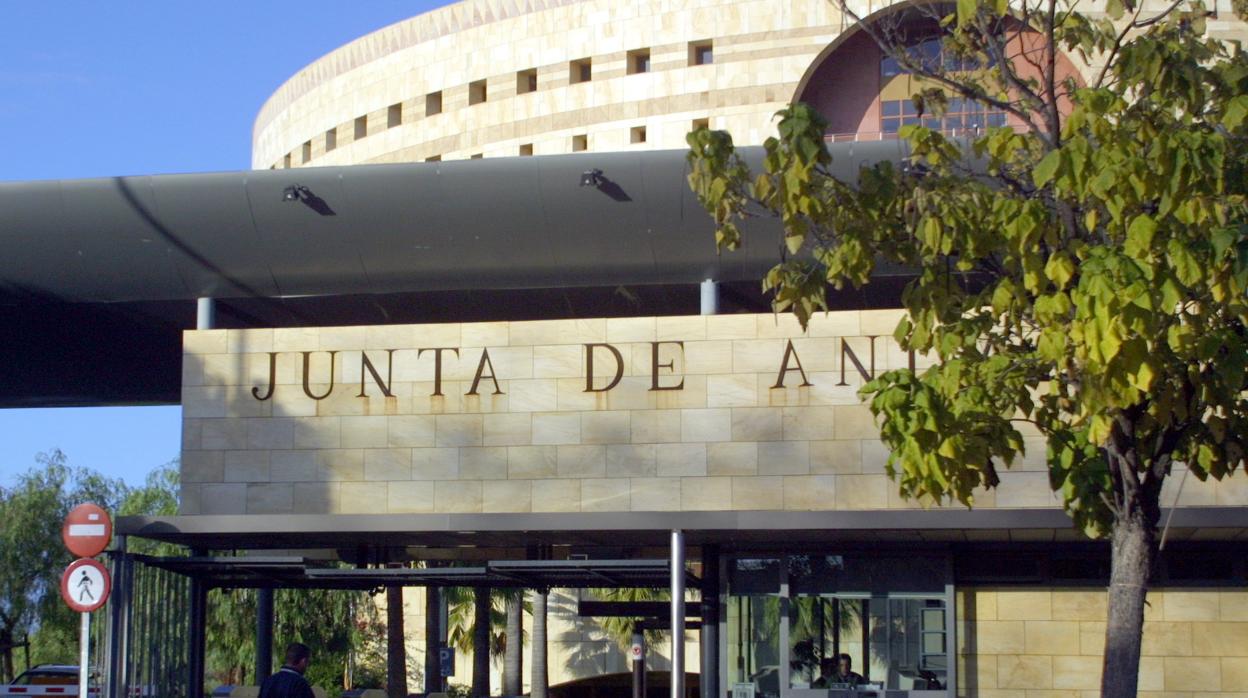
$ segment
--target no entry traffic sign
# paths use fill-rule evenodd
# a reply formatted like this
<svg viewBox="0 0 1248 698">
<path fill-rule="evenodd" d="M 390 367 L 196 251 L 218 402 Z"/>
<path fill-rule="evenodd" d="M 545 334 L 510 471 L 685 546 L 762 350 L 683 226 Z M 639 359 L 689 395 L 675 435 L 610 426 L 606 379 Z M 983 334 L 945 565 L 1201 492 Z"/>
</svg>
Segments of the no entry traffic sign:
<svg viewBox="0 0 1248 698">
<path fill-rule="evenodd" d="M 85 503 L 74 508 L 67 516 L 63 524 L 62 533 L 63 542 L 71 553 L 78 557 L 93 557 L 104 551 L 111 539 L 112 531 L 112 521 L 103 509 L 95 504 Z"/>
<path fill-rule="evenodd" d="M 111 578 L 106 568 L 95 559 L 83 558 L 75 561 L 68 566 L 62 576 L 60 590 L 63 598 L 72 610 L 82 613 L 88 613 L 97 609 L 105 603 L 111 590 Z"/>
</svg>

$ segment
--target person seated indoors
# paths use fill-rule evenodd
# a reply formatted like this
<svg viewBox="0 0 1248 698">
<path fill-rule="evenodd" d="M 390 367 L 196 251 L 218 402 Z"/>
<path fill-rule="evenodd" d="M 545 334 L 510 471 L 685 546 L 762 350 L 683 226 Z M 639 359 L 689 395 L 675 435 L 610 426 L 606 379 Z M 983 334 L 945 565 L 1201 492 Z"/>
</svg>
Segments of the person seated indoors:
<svg viewBox="0 0 1248 698">
<path fill-rule="evenodd" d="M 843 686 L 856 687 L 865 683 L 864 677 L 852 670 L 852 659 L 849 654 L 842 653 L 834 659 L 830 658 L 823 660 L 821 668 L 821 676 L 812 683 L 812 688 L 829 688 L 835 686 Z"/>
</svg>

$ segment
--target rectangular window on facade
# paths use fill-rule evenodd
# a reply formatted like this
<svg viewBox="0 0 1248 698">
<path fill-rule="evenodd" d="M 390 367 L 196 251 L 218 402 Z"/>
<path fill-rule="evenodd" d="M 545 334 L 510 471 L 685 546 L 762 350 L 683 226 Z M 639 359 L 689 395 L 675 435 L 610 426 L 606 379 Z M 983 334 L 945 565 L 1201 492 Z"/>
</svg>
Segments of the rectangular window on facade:
<svg viewBox="0 0 1248 698">
<path fill-rule="evenodd" d="M 486 80 L 482 79 L 469 84 L 469 105 L 473 105 L 485 102 L 487 99 L 487 91 Z"/>
<path fill-rule="evenodd" d="M 483 159 L 483 153 L 478 153 L 470 155 L 470 159 Z"/>
<path fill-rule="evenodd" d="M 440 162 L 443 158 L 439 155 L 436 155 L 425 158 L 425 162 Z"/>
<path fill-rule="evenodd" d="M 291 156 L 289 153 L 284 156 L 283 161 L 283 167 L 287 169 L 291 167 Z"/>
<path fill-rule="evenodd" d="M 590 81 L 592 78 L 592 61 L 589 57 L 576 61 L 572 61 L 569 65 L 569 83 L 576 84 Z"/>
<path fill-rule="evenodd" d="M 886 135 L 894 135 L 898 133 L 901 126 L 920 124 L 927 128 L 940 131 L 947 135 L 955 136 L 978 133 L 985 128 L 1006 125 L 1005 114 L 968 99 L 955 98 L 949 100 L 944 118 L 927 115 L 920 117 L 913 101 L 909 99 L 895 100 L 881 100 L 880 105 L 880 131 Z"/>
<path fill-rule="evenodd" d="M 691 130 L 695 131 L 704 128 L 710 128 L 709 118 L 704 118 L 700 119 L 694 119 L 691 124 Z"/>
<path fill-rule="evenodd" d="M 533 144 L 523 144 L 519 146 L 519 156 L 532 156 L 534 151 L 533 150 Z"/>
<path fill-rule="evenodd" d="M 636 144 L 639 143 L 645 143 L 647 139 L 646 126 L 638 126 L 630 128 L 630 143 Z"/>
<path fill-rule="evenodd" d="M 705 41 L 690 42 L 688 54 L 688 63 L 690 66 L 703 65 L 708 65 L 713 63 L 713 43 L 710 39 Z"/>
<path fill-rule="evenodd" d="M 634 74 L 650 72 L 650 49 L 646 48 L 628 52 L 627 57 L 627 74 Z"/>
<path fill-rule="evenodd" d="M 301 163 L 308 163 L 311 159 L 312 155 L 311 154 L 312 152 L 311 141 L 306 141 L 302 146 L 301 159 Z"/>
<path fill-rule="evenodd" d="M 442 91 L 436 91 L 426 95 L 426 116 L 433 116 L 442 112 Z"/>
<path fill-rule="evenodd" d="M 367 124 L 367 115 L 356 118 L 354 122 L 354 139 L 359 140 L 364 138 L 368 135 Z"/>
<path fill-rule="evenodd" d="M 586 151 L 588 148 L 588 139 L 587 135 L 583 134 L 581 135 L 576 135 L 572 137 L 572 151 L 575 152 Z"/>
<path fill-rule="evenodd" d="M 389 106 L 387 113 L 387 128 L 393 128 L 402 124 L 403 117 L 402 103 L 397 103 Z"/>
<path fill-rule="evenodd" d="M 325 132 L 325 148 L 326 152 L 336 149 L 337 145 L 337 128 L 331 128 Z"/>
<path fill-rule="evenodd" d="M 536 69 L 530 69 L 517 72 L 517 94 L 525 94 L 533 92 L 537 90 L 537 73 Z"/>
</svg>

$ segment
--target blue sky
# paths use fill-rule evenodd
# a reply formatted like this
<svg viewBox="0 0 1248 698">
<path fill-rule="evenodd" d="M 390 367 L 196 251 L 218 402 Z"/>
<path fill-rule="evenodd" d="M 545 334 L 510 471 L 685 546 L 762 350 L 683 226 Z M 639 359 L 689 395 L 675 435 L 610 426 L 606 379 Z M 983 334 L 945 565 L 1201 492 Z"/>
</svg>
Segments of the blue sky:
<svg viewBox="0 0 1248 698">
<path fill-rule="evenodd" d="M 241 0 L 214 3 L 57 0 L 53 2 L 0 2 L 0 133 L 5 135 L 0 155 L 0 181 L 247 169 L 249 165 L 252 119 L 267 96 L 303 66 L 346 42 L 392 23 L 448 3 L 436 0 L 368 0 L 364 2 Z M 0 410 L 0 485 L 34 464 L 35 454 L 60 447 L 73 465 L 87 466 L 138 485 L 151 469 L 178 456 L 180 408 L 170 407 Z"/>
</svg>

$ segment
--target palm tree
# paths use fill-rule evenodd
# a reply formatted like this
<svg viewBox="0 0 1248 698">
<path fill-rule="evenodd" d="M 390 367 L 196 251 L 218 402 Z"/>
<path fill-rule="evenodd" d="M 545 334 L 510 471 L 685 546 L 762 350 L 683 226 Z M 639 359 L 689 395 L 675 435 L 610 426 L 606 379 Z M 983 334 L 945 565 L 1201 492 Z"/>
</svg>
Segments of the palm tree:
<svg viewBox="0 0 1248 698">
<path fill-rule="evenodd" d="M 665 601 L 670 599 L 670 590 L 661 588 L 605 588 L 589 590 L 597 600 L 624 602 L 647 601 Z M 596 619 L 599 625 L 622 649 L 626 649 L 631 645 L 635 622 L 640 618 L 616 617 Z M 667 638 L 667 631 L 649 630 L 644 633 L 647 647 L 656 647 Z"/>
<path fill-rule="evenodd" d="M 522 614 L 526 611 L 532 611 L 531 605 L 524 600 L 525 589 L 493 588 L 488 590 L 489 606 L 488 621 L 482 638 L 488 637 L 488 652 L 478 654 L 475 650 L 477 642 L 478 595 L 463 587 L 441 589 L 447 598 L 448 620 L 448 644 L 461 652 L 474 654 L 474 677 L 478 669 L 477 661 L 482 661 L 488 672 L 489 659 L 503 659 L 503 682 L 502 691 L 504 695 L 519 695 L 522 691 L 522 651 L 527 638 L 523 630 Z"/>
<path fill-rule="evenodd" d="M 492 608 L 491 590 L 487 587 L 474 588 L 474 622 L 472 635 L 473 649 L 472 695 L 478 698 L 487 698 L 490 694 L 490 653 L 492 636 L 490 631 Z"/>
<path fill-rule="evenodd" d="M 388 698 L 404 698 L 407 694 L 406 653 L 404 627 L 403 586 L 388 586 L 386 590 L 387 614 L 387 690 Z"/>
<path fill-rule="evenodd" d="M 505 598 L 506 621 L 504 639 L 504 664 L 502 693 L 506 696 L 519 696 L 522 691 L 522 663 L 524 592 L 520 589 L 502 590 Z"/>
<path fill-rule="evenodd" d="M 532 643 L 531 698 L 548 698 L 549 683 L 547 662 L 548 656 L 547 633 L 547 609 L 548 591 L 539 589 L 533 592 L 532 610 L 533 620 Z"/>
<path fill-rule="evenodd" d="M 426 694 L 443 691 L 443 680 L 438 652 L 440 647 L 442 634 L 446 629 L 440 627 L 441 601 L 443 591 L 440 587 L 428 586 L 425 589 L 426 598 L 425 603 L 425 690 Z"/>
</svg>

